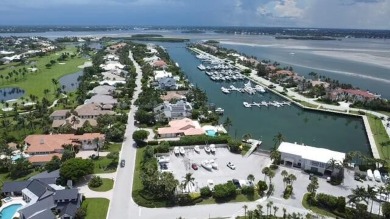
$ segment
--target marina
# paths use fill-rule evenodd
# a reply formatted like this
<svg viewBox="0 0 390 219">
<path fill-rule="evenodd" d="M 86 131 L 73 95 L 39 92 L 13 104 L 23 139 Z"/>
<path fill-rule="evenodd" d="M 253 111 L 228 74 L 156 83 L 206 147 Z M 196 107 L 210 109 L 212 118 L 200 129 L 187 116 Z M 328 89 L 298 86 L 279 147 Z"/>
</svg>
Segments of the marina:
<svg viewBox="0 0 390 219">
<path fill-rule="evenodd" d="M 221 86 L 230 89 L 231 84 L 237 88 L 243 88 L 248 79 L 233 81 L 212 81 L 205 71 L 201 71 L 196 67 L 201 64 L 208 65 L 197 58 L 195 53 L 191 54 L 184 44 L 161 43 L 157 43 L 165 48 L 173 59 L 180 64 L 187 77 L 190 82 L 206 92 L 208 97 L 208 101 L 224 109 L 224 113 L 220 120 L 221 124 L 228 116 L 232 122 L 232 126 L 228 129 L 228 133 L 235 138 L 240 138 L 246 134 L 250 134 L 253 139 L 257 139 L 262 141 L 262 149 L 268 150 L 274 146 L 273 138 L 278 132 L 282 133 L 284 139 L 293 142 L 309 144 L 313 146 L 327 148 L 332 150 L 346 152 L 355 150 L 367 155 L 371 156 L 371 152 L 368 139 L 366 135 L 363 122 L 361 118 L 303 109 L 293 104 L 290 106 L 277 107 L 272 105 L 268 107 L 251 105 L 251 107 L 245 108 L 242 103 L 245 102 L 249 104 L 267 102 L 282 102 L 287 100 L 271 92 L 257 92 L 251 96 L 247 92 L 228 91 L 231 93 L 221 93 Z M 256 87 L 255 83 L 251 81 L 252 87 Z"/>
</svg>

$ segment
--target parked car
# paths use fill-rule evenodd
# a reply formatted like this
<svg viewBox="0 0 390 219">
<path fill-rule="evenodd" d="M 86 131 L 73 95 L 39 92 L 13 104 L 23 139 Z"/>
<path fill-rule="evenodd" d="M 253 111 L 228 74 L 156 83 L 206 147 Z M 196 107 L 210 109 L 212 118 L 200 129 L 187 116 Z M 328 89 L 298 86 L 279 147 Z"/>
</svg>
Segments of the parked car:
<svg viewBox="0 0 390 219">
<path fill-rule="evenodd" d="M 198 165 L 194 163 L 193 162 L 192 167 L 194 170 L 198 170 Z"/>
<path fill-rule="evenodd" d="M 236 168 L 234 164 L 230 162 L 228 162 L 227 165 L 227 167 L 231 168 L 229 169 L 235 170 Z"/>
<path fill-rule="evenodd" d="M 125 160 L 123 158 L 120 163 L 120 165 L 122 168 L 125 167 Z"/>
</svg>

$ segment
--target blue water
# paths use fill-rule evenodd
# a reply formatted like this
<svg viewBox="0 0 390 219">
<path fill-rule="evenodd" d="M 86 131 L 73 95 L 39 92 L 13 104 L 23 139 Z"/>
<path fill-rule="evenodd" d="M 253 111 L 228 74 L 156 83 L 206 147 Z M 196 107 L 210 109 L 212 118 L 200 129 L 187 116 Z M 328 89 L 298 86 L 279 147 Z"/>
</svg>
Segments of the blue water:
<svg viewBox="0 0 390 219">
<path fill-rule="evenodd" d="M 207 130 L 206 133 L 206 135 L 213 137 L 215 137 L 217 134 L 218 133 L 213 130 Z"/>
<path fill-rule="evenodd" d="M 20 204 L 15 204 L 11 205 L 3 209 L 0 213 L 0 218 L 3 219 L 12 219 L 13 216 L 22 205 Z"/>
<path fill-rule="evenodd" d="M 60 78 L 59 81 L 61 85 L 61 88 L 65 88 L 63 90 L 67 91 L 65 92 L 70 92 L 74 91 L 78 88 L 79 84 L 78 79 L 83 73 L 83 71 L 80 71 L 78 72 L 66 75 Z"/>
<path fill-rule="evenodd" d="M 0 91 L 0 101 L 5 101 L 13 99 L 17 99 L 21 97 L 25 94 L 25 91 L 23 89 L 17 88 L 1 88 Z"/>
</svg>

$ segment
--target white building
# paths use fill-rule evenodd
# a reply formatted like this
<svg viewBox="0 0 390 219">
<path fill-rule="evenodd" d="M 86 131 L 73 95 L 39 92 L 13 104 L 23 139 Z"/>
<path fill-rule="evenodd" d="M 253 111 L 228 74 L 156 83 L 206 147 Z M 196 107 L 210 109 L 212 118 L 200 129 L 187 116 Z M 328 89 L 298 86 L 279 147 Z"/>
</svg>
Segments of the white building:
<svg viewBox="0 0 390 219">
<path fill-rule="evenodd" d="M 296 166 L 308 171 L 316 172 L 324 174 L 326 170 L 330 174 L 332 170 L 329 167 L 328 162 L 333 159 L 341 164 L 345 158 L 345 153 L 333 151 L 328 149 L 302 145 L 296 144 L 297 143 L 282 142 L 277 150 L 281 153 L 281 159 L 283 164 L 292 166 Z"/>
</svg>

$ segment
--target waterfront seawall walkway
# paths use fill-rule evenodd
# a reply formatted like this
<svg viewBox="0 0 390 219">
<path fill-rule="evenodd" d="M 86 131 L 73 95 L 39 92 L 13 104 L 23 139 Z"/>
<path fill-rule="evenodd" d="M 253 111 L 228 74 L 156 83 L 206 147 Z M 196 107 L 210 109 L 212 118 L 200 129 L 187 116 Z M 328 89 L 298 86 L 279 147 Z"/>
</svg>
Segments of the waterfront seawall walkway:
<svg viewBox="0 0 390 219">
<path fill-rule="evenodd" d="M 370 145 L 373 156 L 376 159 L 380 159 L 380 155 L 374 138 L 373 136 L 374 136 L 371 130 L 367 116 L 362 116 L 364 123 L 365 128 Z"/>
</svg>

